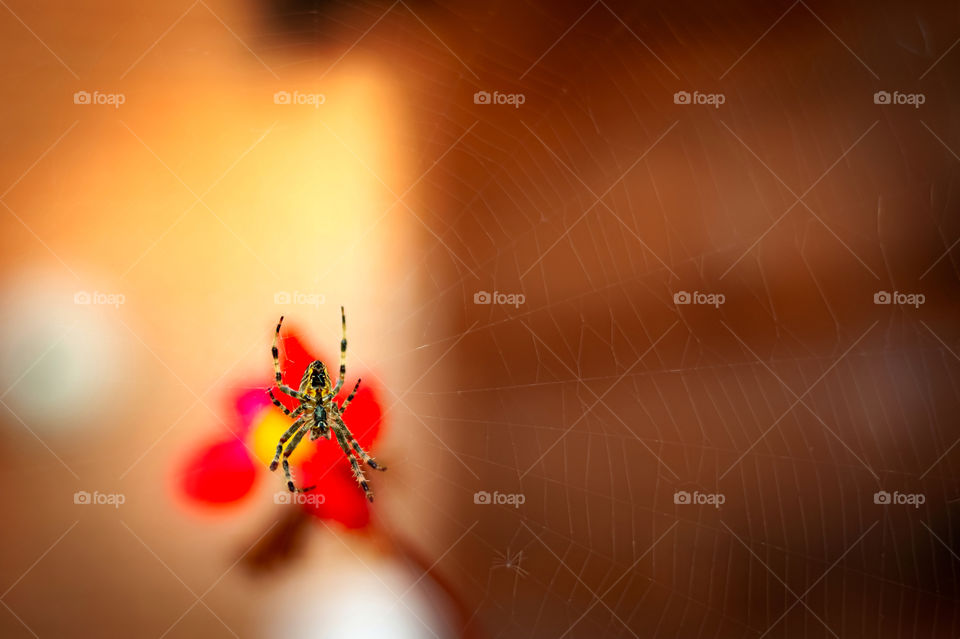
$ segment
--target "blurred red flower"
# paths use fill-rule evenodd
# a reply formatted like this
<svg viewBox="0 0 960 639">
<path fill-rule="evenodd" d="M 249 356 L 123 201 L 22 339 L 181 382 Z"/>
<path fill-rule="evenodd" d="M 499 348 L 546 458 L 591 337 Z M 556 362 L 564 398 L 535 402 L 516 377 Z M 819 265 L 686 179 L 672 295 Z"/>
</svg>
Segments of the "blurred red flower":
<svg viewBox="0 0 960 639">
<path fill-rule="evenodd" d="M 238 391 L 233 398 L 235 413 L 232 426 L 234 432 L 194 451 L 185 464 L 180 485 L 185 495 L 197 502 L 208 505 L 221 505 L 239 502 L 253 491 L 258 475 L 270 475 L 266 465 L 273 456 L 279 435 L 293 422 L 270 402 L 266 388 Z M 298 486 L 316 485 L 315 489 L 295 497 L 303 509 L 318 517 L 338 522 L 349 528 L 361 528 L 369 522 L 369 504 L 353 476 L 345 454 L 335 440 L 320 439 L 313 443 L 305 437 L 290 460 Z M 343 417 L 362 448 L 370 451 L 379 432 L 383 412 L 371 385 L 363 384 Z M 297 389 L 308 364 L 318 358 L 310 354 L 294 332 L 288 332 L 281 345 L 281 368 L 284 383 Z M 274 387 L 274 394 L 292 411 L 297 401 L 281 393 Z M 288 495 L 282 473 L 279 469 L 275 479 L 278 493 Z M 342 402 L 354 385 L 347 382 L 335 401 Z M 330 366 L 331 359 L 323 359 L 334 372 L 338 365 Z"/>
</svg>

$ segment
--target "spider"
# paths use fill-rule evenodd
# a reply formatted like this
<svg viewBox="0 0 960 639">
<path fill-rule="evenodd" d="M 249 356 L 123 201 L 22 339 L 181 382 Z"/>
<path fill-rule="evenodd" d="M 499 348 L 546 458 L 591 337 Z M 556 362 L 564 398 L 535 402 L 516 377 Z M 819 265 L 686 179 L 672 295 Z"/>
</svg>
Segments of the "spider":
<svg viewBox="0 0 960 639">
<path fill-rule="evenodd" d="M 268 468 L 275 472 L 281 460 L 289 491 L 302 493 L 311 490 L 316 486 L 298 489 L 294 483 L 288 459 L 308 431 L 312 442 L 324 436 L 328 441 L 334 435 L 350 462 L 355 477 L 369 501 L 373 502 L 373 494 L 358 463 L 358 459 L 376 470 L 385 471 L 387 466 L 377 463 L 359 444 L 343 420 L 342 415 L 355 396 L 361 380 L 358 379 L 351 393 L 340 406 L 335 403 L 334 398 L 343 387 L 346 370 L 346 324 L 344 310 L 341 306 L 341 314 L 343 335 L 340 345 L 340 363 L 339 374 L 336 384 L 332 386 L 326 366 L 321 360 L 314 360 L 304 372 L 298 391 L 282 383 L 277 343 L 283 319 L 282 315 L 276 327 L 272 349 L 276 385 L 282 392 L 299 401 L 299 405 L 291 412 L 276 398 L 271 387 L 269 394 L 272 402 L 288 416 L 296 419 L 290 427 L 280 438 L 275 456 Z"/>
</svg>

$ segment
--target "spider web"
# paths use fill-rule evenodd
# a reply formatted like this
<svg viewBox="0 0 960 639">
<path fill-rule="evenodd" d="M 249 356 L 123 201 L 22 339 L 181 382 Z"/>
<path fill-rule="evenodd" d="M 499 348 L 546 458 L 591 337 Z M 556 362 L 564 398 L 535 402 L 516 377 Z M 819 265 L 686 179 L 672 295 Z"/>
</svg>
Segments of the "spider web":
<svg viewBox="0 0 960 639">
<path fill-rule="evenodd" d="M 401 5 L 371 8 L 350 18 L 358 36 L 379 19 L 357 49 L 402 49 L 412 61 L 396 63 L 416 126 L 407 150 L 427 172 L 417 187 L 424 253 L 387 303 L 403 306 L 411 280 L 423 283 L 413 313 L 396 318 L 397 330 L 417 327 L 417 349 L 394 354 L 427 372 L 394 414 L 404 438 L 418 441 L 402 461 L 417 471 L 394 480 L 409 502 L 433 513 L 433 524 L 418 534 L 465 595 L 469 630 L 498 636 L 955 636 L 957 629 L 955 414 L 959 406 L 955 255 L 947 252 L 960 231 L 955 218 L 956 130 L 945 82 L 956 56 L 935 60 L 956 39 L 957 21 L 934 5 L 879 13 L 872 8 L 742 4 L 722 11 L 682 4 L 654 11 L 599 1 L 551 8 L 503 3 L 484 11 Z M 878 89 L 925 92 L 929 110 L 880 109 L 871 98 Z M 724 93 L 723 108 L 675 105 L 671 95 L 678 90 Z M 925 292 L 922 307 L 875 305 L 876 291 Z M 477 90 L 525 94 L 523 107 L 473 104 Z M 720 307 L 674 304 L 676 291 L 723 293 Z M 874 503 L 880 490 L 925 495 L 920 508 Z M 675 491 L 723 494 L 724 506 L 675 504 Z M 476 491 L 524 495 L 522 506 L 473 504 Z M 478 291 L 524 294 L 521 306 L 475 304 Z"/>
<path fill-rule="evenodd" d="M 247 22 L 193 5 L 170 7 L 170 21 L 151 29 L 144 60 L 175 66 L 198 55 L 192 34 L 211 24 L 264 79 L 263 90 L 307 70 L 320 92 L 333 69 L 365 57 L 389 68 L 401 89 L 395 109 L 410 123 L 399 146 L 415 167 L 413 181 L 369 233 L 402 228 L 394 269 L 379 284 L 383 317 L 351 320 L 350 376 L 360 370 L 382 392 L 389 428 L 374 453 L 390 463 L 390 472 L 376 477 L 378 522 L 415 543 L 433 574 L 451 581 L 463 614 L 455 626 L 469 636 L 514 637 L 818 637 L 957 636 L 960 556 L 956 528 L 960 339 L 957 334 L 958 130 L 955 114 L 959 24 L 951 6 L 742 2 L 715 7 L 685 2 L 647 8 L 617 1 L 438 5 L 404 1 L 389 3 L 280 2 L 262 6 Z M 280 271 L 289 234 L 237 216 L 235 223 L 249 246 L 209 251 L 224 263 L 262 258 Z M 330 269 L 310 274 L 314 281 L 358 282 L 350 267 L 382 244 L 360 234 L 329 250 Z M 236 334 L 209 333 L 212 352 L 162 354 L 177 363 L 203 358 L 218 375 L 240 358 L 233 306 L 225 312 Z M 163 318 L 180 343 L 195 344 L 198 319 L 186 302 Z M 329 305 L 320 312 L 311 346 L 336 345 L 340 331 Z M 124 442 L 124 460 L 151 448 L 175 416 L 143 429 L 145 441 Z M 873 103 L 880 90 L 925 94 L 923 108 Z M 925 294 L 921 307 L 873 304 L 878 291 Z M 724 94 L 722 107 L 674 103 L 677 91 Z M 474 103 L 476 91 L 524 94 L 522 106 Z M 874 503 L 878 490 L 925 497 L 922 506 Z M 723 305 L 676 304 L 675 293 L 724 294 Z M 679 492 L 723 496 L 723 506 L 674 503 Z M 163 250 L 166 221 L 129 251 Z M 475 303 L 480 292 L 523 295 L 519 305 Z M 225 155 L 209 185 L 268 125 L 264 126 Z M 522 505 L 474 503 L 481 493 L 523 497 Z M 166 462 L 157 449 L 136 472 L 151 477 Z M 267 277 L 236 290 L 276 290 Z M 177 551 L 145 535 L 162 558 Z M 222 531 L 209 529 L 205 537 L 220 547 Z M 270 184 L 271 198 L 295 186 Z"/>
</svg>

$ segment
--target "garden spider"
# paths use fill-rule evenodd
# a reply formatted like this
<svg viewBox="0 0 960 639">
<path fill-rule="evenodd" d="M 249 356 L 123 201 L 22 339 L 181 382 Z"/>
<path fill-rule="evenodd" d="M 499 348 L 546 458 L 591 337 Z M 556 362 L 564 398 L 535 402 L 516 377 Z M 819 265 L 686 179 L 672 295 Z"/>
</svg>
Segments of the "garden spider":
<svg viewBox="0 0 960 639">
<path fill-rule="evenodd" d="M 307 368 L 303 376 L 298 391 L 282 383 L 277 343 L 283 318 L 277 323 L 272 349 L 276 385 L 282 392 L 299 401 L 299 405 L 291 412 L 275 396 L 271 387 L 269 394 L 272 402 L 288 416 L 297 418 L 280 439 L 274 457 L 269 467 L 270 471 L 276 471 L 281 459 L 288 489 L 292 492 L 305 492 L 312 490 L 315 486 L 297 489 L 292 478 L 288 459 L 308 431 L 311 435 L 311 441 L 324 437 L 330 439 L 333 434 L 350 462 L 354 475 L 369 501 L 373 502 L 373 494 L 358 463 L 358 458 L 375 470 L 386 471 L 386 466 L 377 463 L 358 443 L 341 416 L 355 396 L 360 383 L 359 378 L 351 393 L 339 407 L 333 400 L 343 387 L 346 369 L 346 326 L 344 310 L 341 306 L 343 336 L 340 345 L 340 366 L 338 380 L 333 387 L 324 362 L 314 360 Z"/>
</svg>

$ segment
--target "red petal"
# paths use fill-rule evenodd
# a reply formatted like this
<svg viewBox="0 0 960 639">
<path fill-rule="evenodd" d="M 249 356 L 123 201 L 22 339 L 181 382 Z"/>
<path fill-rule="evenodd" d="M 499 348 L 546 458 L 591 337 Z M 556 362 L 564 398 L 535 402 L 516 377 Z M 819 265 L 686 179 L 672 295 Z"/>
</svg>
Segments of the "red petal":
<svg viewBox="0 0 960 639">
<path fill-rule="evenodd" d="M 316 503 L 320 500 L 310 500 L 303 506 L 306 511 L 319 518 L 336 521 L 351 529 L 363 528 L 369 521 L 369 506 L 362 490 L 353 477 L 347 460 L 341 456 L 338 464 L 332 466 L 311 461 L 305 462 L 302 469 L 302 480 L 305 485 L 316 483 L 318 487 L 309 493 L 323 496 L 322 503 Z"/>
<path fill-rule="evenodd" d="M 285 384 L 294 388 L 299 388 L 300 382 L 305 371 L 314 358 L 302 343 L 296 331 L 286 331 L 282 329 L 279 349 L 282 378 Z"/>
<path fill-rule="evenodd" d="M 235 438 L 229 440 L 217 442 L 198 451 L 186 465 L 183 472 L 182 486 L 185 493 L 193 499 L 207 503 L 218 504 L 230 503 L 239 500 L 251 491 L 256 477 L 256 467 L 243 443 Z"/>
<path fill-rule="evenodd" d="M 262 388 L 247 389 L 238 391 L 234 401 L 236 410 L 240 417 L 241 425 L 238 435 L 245 436 L 253 424 L 254 419 L 259 416 L 263 409 L 272 405 L 266 390 L 266 385 Z"/>
<path fill-rule="evenodd" d="M 343 416 L 344 421 L 357 440 L 364 449 L 369 449 L 379 433 L 382 422 L 382 410 L 376 398 L 376 393 L 370 385 L 361 384 L 356 396 L 349 406 Z M 338 402 L 345 400 L 348 391 L 342 393 L 337 397 Z"/>
</svg>

